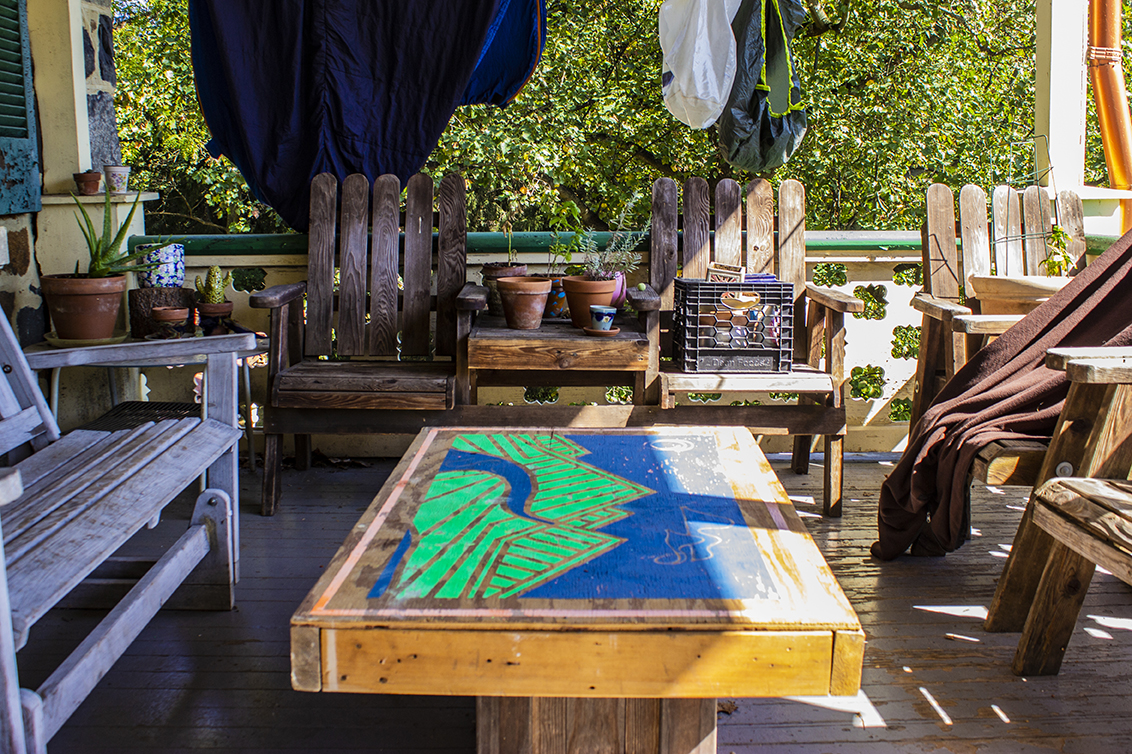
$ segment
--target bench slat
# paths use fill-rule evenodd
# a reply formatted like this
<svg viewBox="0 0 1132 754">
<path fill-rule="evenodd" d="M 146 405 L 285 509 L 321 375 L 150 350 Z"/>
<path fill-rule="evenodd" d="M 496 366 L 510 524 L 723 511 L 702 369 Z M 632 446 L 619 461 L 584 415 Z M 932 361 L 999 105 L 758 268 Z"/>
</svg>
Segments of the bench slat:
<svg viewBox="0 0 1132 754">
<path fill-rule="evenodd" d="M 40 543 L 35 550 L 7 568 L 17 648 L 22 646 L 32 625 L 111 553 L 117 549 L 162 509 L 177 493 L 188 485 L 243 436 L 240 430 L 213 420 L 205 420 L 104 498 L 70 522 L 66 528 Z"/>
<path fill-rule="evenodd" d="M 1092 552 L 1092 544 L 1103 544 L 1122 552 L 1126 563 L 1123 574 L 1112 572 L 1130 584 L 1132 577 L 1132 489 L 1126 482 L 1122 485 L 1108 480 L 1079 478 L 1062 478 L 1051 481 L 1037 490 L 1034 497 L 1038 503 L 1034 520 L 1058 539 L 1084 555 L 1092 559 L 1096 553 Z M 1046 518 L 1038 514 L 1045 511 L 1052 511 L 1071 528 L 1051 526 Z M 1108 564 L 1093 560 L 1111 570 Z"/>
<path fill-rule="evenodd" d="M 23 410 L 14 415 L 5 417 L 0 425 L 0 452 L 6 452 L 27 442 L 45 431 L 44 423 L 38 409 L 34 406 Z"/>
<path fill-rule="evenodd" d="M 310 362 L 297 365 L 280 373 L 277 379 L 279 391 L 333 391 L 356 392 L 376 391 L 385 392 L 444 392 L 454 370 L 450 363 L 424 364 L 401 364 L 367 363 L 346 365 L 339 363 L 325 367 Z"/>
<path fill-rule="evenodd" d="M 19 464 L 21 475 L 24 480 L 25 492 L 45 476 L 60 467 L 62 463 L 79 455 L 88 448 L 110 435 L 108 431 L 74 430 L 55 442 L 34 454 Z"/>
<path fill-rule="evenodd" d="M 27 552 L 138 472 L 200 423 L 200 419 L 188 418 L 181 420 L 170 420 L 143 427 L 141 432 L 129 430 L 118 433 L 128 436 L 127 442 L 115 444 L 112 457 L 104 454 L 83 469 L 70 469 L 66 475 L 48 477 L 40 487 L 29 496 L 28 503 L 12 523 L 16 530 L 5 535 L 10 543 L 6 547 L 9 566 L 19 561 Z"/>
<path fill-rule="evenodd" d="M 663 384 L 668 391 L 715 392 L 775 392 L 830 393 L 834 390 L 833 378 L 827 373 L 805 365 L 794 364 L 790 373 L 736 373 L 732 374 L 708 373 L 704 374 L 668 372 L 662 373 Z"/>
</svg>

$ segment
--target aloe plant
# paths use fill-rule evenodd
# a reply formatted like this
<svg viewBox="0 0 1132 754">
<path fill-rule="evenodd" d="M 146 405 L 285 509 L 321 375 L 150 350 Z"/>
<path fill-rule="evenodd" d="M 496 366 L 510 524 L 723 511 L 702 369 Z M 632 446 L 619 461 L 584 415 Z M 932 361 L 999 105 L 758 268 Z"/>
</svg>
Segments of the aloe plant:
<svg viewBox="0 0 1132 754">
<path fill-rule="evenodd" d="M 112 224 L 110 195 L 106 194 L 104 210 L 102 233 L 98 235 L 95 226 L 85 208 L 77 198 L 71 195 L 82 215 L 76 214 L 76 219 L 88 245 L 90 259 L 86 276 L 92 278 L 101 278 L 134 270 L 151 268 L 157 265 L 137 265 L 137 261 L 146 254 L 146 249 L 132 253 L 122 253 L 121 248 L 129 232 L 130 226 L 140 200 L 140 193 L 136 198 L 125 220 L 115 231 Z M 80 274 L 79 264 L 76 260 L 76 275 Z"/>
</svg>

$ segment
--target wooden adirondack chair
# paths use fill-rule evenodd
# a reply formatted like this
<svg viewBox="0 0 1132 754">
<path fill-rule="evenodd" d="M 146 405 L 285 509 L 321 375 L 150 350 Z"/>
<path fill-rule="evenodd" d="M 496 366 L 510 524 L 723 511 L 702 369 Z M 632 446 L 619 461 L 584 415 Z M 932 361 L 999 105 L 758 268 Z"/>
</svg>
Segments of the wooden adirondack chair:
<svg viewBox="0 0 1132 754">
<path fill-rule="evenodd" d="M 1022 194 L 1006 185 L 993 189 L 991 222 L 988 228 L 986 194 L 979 186 L 967 185 L 960 191 L 959 237 L 962 243 L 962 254 L 956 248 L 956 227 L 953 194 L 947 186 L 934 183 L 927 191 L 928 213 L 923 246 L 924 290 L 913 298 L 913 306 L 924 314 L 910 426 L 914 426 L 945 383 L 986 340 L 1004 332 L 1068 281 L 1067 277 L 1047 277 L 1044 261 L 1050 253 L 1050 233 L 1054 219 L 1048 193 L 1042 187 L 1030 186 Z M 1033 485 L 1045 456 L 1047 444 L 1033 441 L 997 441 L 982 449 L 972 465 L 967 488 L 969 517 L 970 482 L 979 481 L 993 485 Z M 1080 260 L 1085 252 L 1082 203 L 1073 191 L 1062 191 L 1056 199 L 1056 222 L 1069 236 L 1066 252 L 1073 260 Z"/>
<path fill-rule="evenodd" d="M 988 613 L 985 629 L 996 632 L 1022 631 L 1011 670 L 1018 675 L 1052 675 L 1059 670 L 1096 565 L 1100 565 L 1125 582 L 1132 583 L 1132 484 L 1104 480 L 1128 480 L 1132 474 L 1132 424 L 1126 420 L 1132 409 L 1132 347 L 1050 349 L 1046 361 L 1048 367 L 1066 371 L 1071 387 L 1060 417 Z"/>
<path fill-rule="evenodd" d="M 739 184 L 727 178 L 716 185 L 714 223 L 707 181 L 691 177 L 684 186 L 682 217 L 675 182 L 661 178 L 653 185 L 650 284 L 660 298 L 659 310 L 645 312 L 646 328 L 658 354 L 657 374 L 646 390 L 659 391 L 660 406 L 676 413 L 691 406 L 674 407 L 677 392 L 722 393 L 765 392 L 798 393 L 797 404 L 730 407 L 743 424 L 760 433 L 795 435 L 793 469 L 797 473 L 808 473 L 811 433 L 825 437 L 824 491 L 823 512 L 831 517 L 841 514 L 843 443 L 847 431 L 844 398 L 845 313 L 864 311 L 864 302 L 846 294 L 807 283 L 805 257 L 805 192 L 801 183 L 789 179 L 780 186 L 777 219 L 777 244 L 773 191 L 768 181 L 760 179 L 748 185 L 744 203 Z M 793 284 L 794 344 L 790 371 L 756 373 L 683 372 L 662 357 L 672 356 L 671 336 L 675 283 L 678 273 L 685 278 L 706 278 L 709 262 L 744 266 L 749 273 L 774 272 L 780 281 Z M 666 421 L 663 410 L 658 421 Z"/>
<path fill-rule="evenodd" d="M 408 181 L 403 223 L 400 207 L 401 182 L 395 175 L 380 175 L 371 186 L 365 175 L 350 175 L 342 184 L 340 197 L 336 177 L 323 173 L 312 180 L 307 282 L 273 287 L 250 296 L 252 307 L 270 309 L 269 391 L 264 420 L 266 440 L 262 511 L 272 516 L 280 499 L 282 434 L 296 434 L 297 466 L 309 463 L 310 433 L 362 434 L 389 431 L 382 423 L 382 412 L 394 409 L 443 410 L 468 401 L 466 342 L 473 312 L 486 308 L 486 289 L 466 283 L 466 220 L 464 179 L 458 175 L 445 176 L 439 186 L 439 241 L 433 248 L 433 178 L 419 173 Z"/>
</svg>

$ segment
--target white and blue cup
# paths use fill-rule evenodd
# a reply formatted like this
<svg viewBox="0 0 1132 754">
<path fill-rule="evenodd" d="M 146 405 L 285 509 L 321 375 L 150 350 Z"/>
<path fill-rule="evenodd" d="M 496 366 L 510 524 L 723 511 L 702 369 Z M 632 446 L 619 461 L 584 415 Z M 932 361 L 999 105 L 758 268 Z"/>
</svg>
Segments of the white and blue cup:
<svg viewBox="0 0 1132 754">
<path fill-rule="evenodd" d="M 596 330 L 607 331 L 611 329 L 614 317 L 617 310 L 612 306 L 596 305 L 590 305 L 591 325 L 592 329 Z"/>
</svg>

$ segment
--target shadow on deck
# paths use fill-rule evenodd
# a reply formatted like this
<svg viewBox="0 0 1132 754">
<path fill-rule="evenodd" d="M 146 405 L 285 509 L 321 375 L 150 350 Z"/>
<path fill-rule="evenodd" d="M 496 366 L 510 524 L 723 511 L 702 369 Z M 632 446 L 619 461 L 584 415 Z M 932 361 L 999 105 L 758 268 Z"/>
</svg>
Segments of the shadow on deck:
<svg viewBox="0 0 1132 754">
<path fill-rule="evenodd" d="M 819 517 L 821 469 L 804 478 L 791 474 L 783 461 L 774 464 L 863 623 L 867 636 L 862 698 L 848 712 L 785 699 L 721 699 L 718 752 L 744 754 L 759 751 L 852 752 L 1132 752 L 1132 699 L 1126 689 L 1132 654 L 1132 589 L 1101 571 L 1095 577 L 1059 677 L 1019 679 L 1008 670 L 1018 635 L 984 633 L 981 623 L 1027 498 L 1028 488 L 977 489 L 973 519 L 976 535 L 963 549 L 942 559 L 903 559 L 883 565 L 870 560 L 867 548 L 875 538 L 876 497 L 888 466 L 871 461 L 845 464 L 846 517 L 833 521 Z M 230 613 L 161 612 L 50 744 L 52 752 L 179 752 L 206 749 L 218 752 L 474 752 L 474 699 L 462 698 L 303 694 L 290 689 L 288 620 L 394 465 L 379 459 L 364 467 L 284 472 L 284 504 L 276 518 L 258 516 L 259 480 L 244 471 L 242 567 L 237 610 Z M 95 611 L 57 610 L 38 623 L 20 657 L 23 686 L 35 687 L 99 618 Z M 147 550 L 161 528 L 130 545 Z M 184 520 L 166 520 L 163 526 L 183 527 Z"/>
</svg>

